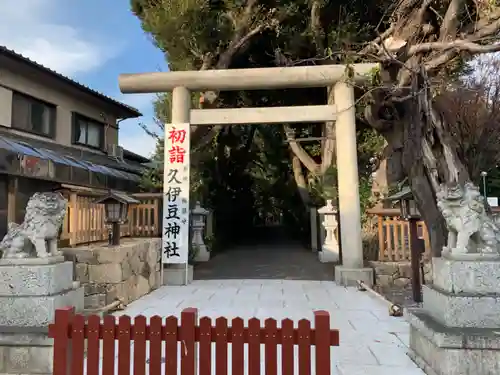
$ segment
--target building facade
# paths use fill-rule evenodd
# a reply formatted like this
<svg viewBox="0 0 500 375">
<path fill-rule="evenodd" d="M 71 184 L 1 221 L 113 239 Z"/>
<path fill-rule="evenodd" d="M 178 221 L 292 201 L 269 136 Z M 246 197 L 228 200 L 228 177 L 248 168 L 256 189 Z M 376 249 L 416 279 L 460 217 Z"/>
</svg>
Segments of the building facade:
<svg viewBox="0 0 500 375">
<path fill-rule="evenodd" d="M 138 110 L 119 102 L 38 64 L 4 47 L 0 47 L 0 237 L 5 234 L 8 221 L 22 221 L 27 200 L 34 192 L 52 190 L 67 186 L 74 186 L 104 190 L 110 189 L 136 193 L 144 166 L 148 159 L 119 147 L 119 125 L 122 120 L 142 116 Z"/>
</svg>

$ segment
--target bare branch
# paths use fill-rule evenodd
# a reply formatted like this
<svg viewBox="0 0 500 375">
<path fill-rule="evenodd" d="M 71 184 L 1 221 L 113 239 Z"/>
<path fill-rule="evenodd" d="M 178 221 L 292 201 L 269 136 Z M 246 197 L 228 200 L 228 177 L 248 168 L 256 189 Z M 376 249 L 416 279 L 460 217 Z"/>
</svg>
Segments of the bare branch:
<svg viewBox="0 0 500 375">
<path fill-rule="evenodd" d="M 437 51 L 444 51 L 454 49 L 460 52 L 467 52 L 473 54 L 486 53 L 495 52 L 500 50 L 500 44 L 486 45 L 482 45 L 466 40 L 462 40 L 458 39 L 453 41 L 447 42 L 435 42 L 423 43 L 413 46 L 409 47 L 408 55 L 414 55 L 420 53 L 430 52 Z"/>
<path fill-rule="evenodd" d="M 283 125 L 285 131 L 285 135 L 289 144 L 290 149 L 292 150 L 293 154 L 297 156 L 300 161 L 308 170 L 311 174 L 317 175 L 319 171 L 320 167 L 295 139 L 295 133 L 293 129 L 288 125 Z"/>
</svg>

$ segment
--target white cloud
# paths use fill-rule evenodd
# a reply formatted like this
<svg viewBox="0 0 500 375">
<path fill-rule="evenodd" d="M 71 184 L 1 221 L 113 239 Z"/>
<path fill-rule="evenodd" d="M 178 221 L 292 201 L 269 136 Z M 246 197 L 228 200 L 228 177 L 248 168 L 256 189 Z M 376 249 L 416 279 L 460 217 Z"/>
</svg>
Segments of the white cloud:
<svg viewBox="0 0 500 375">
<path fill-rule="evenodd" d="M 121 146 L 128 150 L 143 156 L 147 157 L 151 157 L 155 149 L 156 144 L 155 140 L 144 132 L 138 134 L 138 131 L 127 132 L 127 127 L 139 126 L 136 124 L 128 123 L 130 124 L 121 125 L 120 128 L 119 142 Z"/>
<path fill-rule="evenodd" d="M 151 131 L 158 132 L 161 130 L 154 124 L 153 117 L 154 115 L 153 104 L 156 94 L 126 94 L 118 93 L 112 97 L 121 102 L 131 106 L 137 109 L 145 115 L 140 118 L 126 120 L 120 123 L 119 138 L 120 145 L 126 149 L 146 157 L 151 157 L 155 149 L 156 144 L 155 139 L 148 135 L 140 128 L 139 124 L 144 123 Z"/>
<path fill-rule="evenodd" d="M 121 93 L 117 95 L 113 95 L 113 98 L 121 102 L 131 106 L 137 109 L 145 114 L 152 113 L 153 111 L 153 102 L 156 98 L 156 94 L 123 94 Z"/>
<path fill-rule="evenodd" d="M 70 24 L 59 23 L 54 20 L 54 15 L 60 14 L 61 7 L 74 5 L 67 1 L 51 0 L 0 0 L 0 44 L 60 73 L 70 76 L 97 68 L 114 55 L 117 51 L 105 46 L 102 41 L 98 42 L 90 37 L 88 32 L 84 33 Z"/>
</svg>

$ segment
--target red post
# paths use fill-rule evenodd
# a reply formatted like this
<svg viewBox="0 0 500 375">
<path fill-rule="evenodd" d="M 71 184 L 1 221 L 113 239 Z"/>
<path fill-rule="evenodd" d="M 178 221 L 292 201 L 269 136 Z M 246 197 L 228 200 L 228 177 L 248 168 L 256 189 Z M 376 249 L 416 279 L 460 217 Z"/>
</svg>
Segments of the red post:
<svg viewBox="0 0 500 375">
<path fill-rule="evenodd" d="M 53 375 L 70 375 L 71 357 L 70 358 L 71 348 L 71 341 L 69 337 L 69 331 L 70 331 L 74 314 L 74 307 L 66 307 L 66 308 L 55 310 L 55 323 L 49 326 L 49 337 L 54 338 L 53 361 Z"/>
<path fill-rule="evenodd" d="M 212 375 L 212 322 L 210 317 L 204 317 L 200 319 L 200 330 L 199 347 L 199 351 L 200 375 Z"/>
<path fill-rule="evenodd" d="M 231 327 L 232 335 L 231 341 L 232 345 L 231 361 L 232 365 L 232 375 L 244 375 L 244 364 L 245 366 L 244 357 L 244 322 L 242 318 L 237 317 L 237 318 L 232 319 Z"/>
<path fill-rule="evenodd" d="M 248 322 L 248 375 L 261 375 L 260 368 L 261 364 L 260 357 L 260 347 L 261 341 L 260 332 L 261 334 L 260 320 L 256 318 L 251 318 Z"/>
<path fill-rule="evenodd" d="M 298 367 L 299 371 L 299 375 L 311 375 L 311 324 L 309 320 L 305 319 L 301 319 L 298 323 L 298 344 L 299 348 L 298 352 L 299 356 L 299 365 Z"/>
<path fill-rule="evenodd" d="M 216 350 L 215 359 L 215 373 L 218 375 L 228 375 L 228 352 L 227 348 L 228 344 L 228 328 L 227 319 L 223 317 L 216 318 L 216 323 L 215 332 L 216 330 L 215 345 Z"/>
<path fill-rule="evenodd" d="M 193 308 L 186 308 L 181 313 L 181 326 L 180 330 L 181 348 L 181 375 L 196 375 L 197 364 L 196 347 L 195 343 L 196 339 L 197 309 Z"/>
<path fill-rule="evenodd" d="M 178 362 L 177 358 L 178 348 L 178 321 L 177 317 L 173 316 L 169 316 L 166 320 L 165 335 L 164 339 L 165 341 L 165 374 L 177 374 L 177 370 Z"/>
<path fill-rule="evenodd" d="M 316 360 L 316 375 L 331 375 L 331 366 L 330 345 L 331 341 L 330 326 L 330 317 L 328 311 L 314 311 L 315 331 Z"/>
<path fill-rule="evenodd" d="M 150 335 L 149 342 L 150 340 L 149 361 L 149 375 L 161 375 L 161 360 L 162 352 L 161 354 L 162 344 L 162 318 L 159 316 L 153 316 L 150 320 Z"/>
<path fill-rule="evenodd" d="M 118 375 L 130 375 L 131 351 L 131 317 L 124 315 L 119 317 L 118 331 L 117 335 L 118 341 Z"/>
<path fill-rule="evenodd" d="M 74 315 L 73 317 L 71 331 L 71 373 L 73 375 L 84 375 L 85 341 L 85 317 L 81 315 Z"/>
<path fill-rule="evenodd" d="M 100 355 L 100 317 L 97 315 L 88 316 L 87 354 L 87 375 L 99 375 L 100 373 L 99 369 Z"/>
<path fill-rule="evenodd" d="M 114 316 L 105 316 L 104 318 L 103 331 L 102 335 L 103 339 L 103 369 L 102 374 L 115 374 L 115 341 L 117 333 L 116 330 L 116 324 Z"/>
<path fill-rule="evenodd" d="M 269 318 L 266 319 L 264 324 L 265 328 L 265 371 L 266 375 L 277 375 L 277 347 L 278 343 L 277 330 L 277 323 L 275 319 Z"/>
<path fill-rule="evenodd" d="M 146 375 L 146 339 L 147 321 L 145 316 L 139 315 L 134 318 L 134 368 L 133 375 Z"/>
<path fill-rule="evenodd" d="M 294 375 L 294 325 L 292 320 L 288 319 L 283 319 L 281 323 L 281 338 L 282 346 L 281 344 L 282 354 L 282 375 Z"/>
</svg>

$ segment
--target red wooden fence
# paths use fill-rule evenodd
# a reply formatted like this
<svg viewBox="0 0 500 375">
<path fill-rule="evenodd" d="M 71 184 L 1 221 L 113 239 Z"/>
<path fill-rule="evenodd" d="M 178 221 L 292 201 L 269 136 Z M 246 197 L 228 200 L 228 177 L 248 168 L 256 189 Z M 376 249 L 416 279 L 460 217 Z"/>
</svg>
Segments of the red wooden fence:
<svg viewBox="0 0 500 375">
<path fill-rule="evenodd" d="M 263 328 L 259 319 L 251 318 L 246 328 L 242 318 L 233 318 L 230 327 L 226 318 L 218 317 L 213 326 L 211 318 L 203 317 L 197 325 L 197 311 L 194 307 L 183 310 L 181 314 L 180 325 L 176 316 L 167 317 L 165 323 L 160 316 L 152 316 L 148 325 L 145 316 L 136 316 L 132 325 L 130 316 L 120 316 L 116 325 L 116 317 L 106 316 L 103 320 L 98 316 L 75 315 L 72 307 L 56 310 L 55 323 L 49 326 L 49 336 L 54 339 L 54 375 L 114 375 L 117 368 L 119 375 L 177 375 L 179 366 L 181 375 L 242 375 L 246 373 L 253 375 L 261 375 L 261 343 L 264 347 L 265 375 L 278 375 L 278 347 L 281 346 L 281 375 L 293 375 L 297 358 L 298 375 L 331 375 L 331 363 L 330 346 L 339 346 L 339 331 L 331 329 L 329 313 L 325 311 L 314 311 L 314 328 L 311 328 L 311 322 L 305 319 L 300 320 L 296 329 L 292 320 L 283 319 L 279 328 L 275 319 L 265 319 Z M 313 369 L 311 358 L 311 346 L 315 346 L 315 365 Z M 228 366 L 228 346 L 230 342 L 231 367 Z M 246 364 L 244 357 L 246 343 L 248 351 Z M 215 373 L 212 373 L 212 362 L 215 358 Z M 147 342 L 149 342 L 149 360 L 147 360 Z M 212 357 L 212 343 L 215 343 L 215 353 Z M 294 353 L 294 346 L 298 346 L 298 357 Z M 87 343 L 87 351 L 85 355 L 85 339 Z M 133 356 L 130 348 L 133 341 Z M 180 364 L 177 356 L 180 349 Z"/>
</svg>

